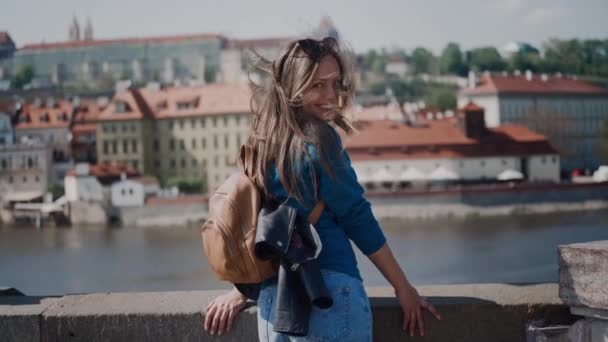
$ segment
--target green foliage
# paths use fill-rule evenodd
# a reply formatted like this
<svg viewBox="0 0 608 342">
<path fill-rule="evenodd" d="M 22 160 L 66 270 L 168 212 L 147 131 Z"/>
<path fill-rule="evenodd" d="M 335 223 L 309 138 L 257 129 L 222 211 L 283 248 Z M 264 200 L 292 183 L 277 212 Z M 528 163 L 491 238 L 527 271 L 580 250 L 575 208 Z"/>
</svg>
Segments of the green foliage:
<svg viewBox="0 0 608 342">
<path fill-rule="evenodd" d="M 65 187 L 59 184 L 51 184 L 47 190 L 47 192 L 51 193 L 53 197 L 53 200 L 55 200 L 65 194 Z"/>
<path fill-rule="evenodd" d="M 501 71 L 506 68 L 506 64 L 498 52 L 496 48 L 492 47 L 482 47 L 484 48 L 479 48 L 468 51 L 468 56 L 469 64 L 470 68 L 475 69 L 479 71 Z"/>
<path fill-rule="evenodd" d="M 206 83 L 213 83 L 216 81 L 217 71 L 215 67 L 207 65 L 205 65 L 204 72 L 204 79 Z"/>
<path fill-rule="evenodd" d="M 410 63 L 413 69 L 414 74 L 420 74 L 425 73 L 429 74 L 432 73 L 435 62 L 435 58 L 432 53 L 432 52 L 425 48 L 421 47 L 416 47 L 418 48 L 414 49 L 410 58 Z"/>
<path fill-rule="evenodd" d="M 22 89 L 26 84 L 30 83 L 33 78 L 34 74 L 34 70 L 33 66 L 29 65 L 23 65 L 17 72 L 11 80 L 10 84 L 11 88 L 16 89 Z"/>
<path fill-rule="evenodd" d="M 425 102 L 427 106 L 432 107 L 438 108 L 441 112 L 449 109 L 455 110 L 457 105 L 456 91 L 454 89 L 450 89 L 446 87 L 438 87 L 430 89 L 429 93 L 425 98 Z"/>
<path fill-rule="evenodd" d="M 533 72 L 541 72 L 541 62 L 540 58 L 538 54 L 532 53 L 521 52 L 514 54 L 510 61 L 510 68 L 513 70 L 518 70 L 522 71 L 526 70 L 530 70 Z"/>
<path fill-rule="evenodd" d="M 468 68 L 464 62 L 462 53 L 458 44 L 450 42 L 444 49 L 439 59 L 439 66 L 441 74 L 453 74 L 463 76 L 468 73 Z"/>
<path fill-rule="evenodd" d="M 207 188 L 207 183 L 205 178 L 201 178 L 172 177 L 167 182 L 167 186 L 171 187 L 176 185 L 180 192 L 190 194 L 195 194 L 202 193 L 206 192 Z"/>
</svg>

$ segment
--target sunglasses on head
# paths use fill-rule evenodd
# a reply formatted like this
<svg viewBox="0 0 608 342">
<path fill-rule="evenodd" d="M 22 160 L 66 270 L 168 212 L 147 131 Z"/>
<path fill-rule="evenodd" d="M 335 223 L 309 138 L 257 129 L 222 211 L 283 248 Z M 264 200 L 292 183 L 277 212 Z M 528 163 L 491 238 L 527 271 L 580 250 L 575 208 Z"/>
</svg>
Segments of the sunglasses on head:
<svg viewBox="0 0 608 342">
<path fill-rule="evenodd" d="M 326 37 L 321 40 L 309 39 L 304 39 L 296 41 L 296 45 L 300 47 L 313 62 L 318 62 L 321 57 L 322 57 L 330 51 L 335 51 L 337 47 L 337 42 L 334 38 L 330 37 Z"/>
<path fill-rule="evenodd" d="M 324 56 L 332 51 L 337 51 L 338 44 L 335 38 L 330 37 L 326 37 L 321 40 L 310 39 L 302 39 L 297 41 L 294 45 L 293 49 L 299 46 L 306 55 L 310 58 L 313 63 L 317 63 Z M 290 57 L 287 54 L 281 61 L 279 67 L 279 75 L 282 74 L 283 67 L 286 61 Z"/>
</svg>

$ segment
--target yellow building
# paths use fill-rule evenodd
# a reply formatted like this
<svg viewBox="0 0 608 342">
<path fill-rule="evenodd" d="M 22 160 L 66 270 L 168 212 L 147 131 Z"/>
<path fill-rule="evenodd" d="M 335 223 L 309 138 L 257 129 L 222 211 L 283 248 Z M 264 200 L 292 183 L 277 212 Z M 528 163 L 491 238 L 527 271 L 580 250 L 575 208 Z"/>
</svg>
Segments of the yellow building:
<svg viewBox="0 0 608 342">
<path fill-rule="evenodd" d="M 247 84 L 212 84 L 196 86 L 167 88 L 163 89 L 151 87 L 138 89 L 133 88 L 116 94 L 107 108 L 100 114 L 97 132 L 97 153 L 99 163 L 118 162 L 137 167 L 143 174 L 156 176 L 163 184 L 172 178 L 201 179 L 205 181 L 208 189 L 213 190 L 235 170 L 235 160 L 241 144 L 245 141 L 251 122 L 250 98 L 251 93 Z"/>
</svg>

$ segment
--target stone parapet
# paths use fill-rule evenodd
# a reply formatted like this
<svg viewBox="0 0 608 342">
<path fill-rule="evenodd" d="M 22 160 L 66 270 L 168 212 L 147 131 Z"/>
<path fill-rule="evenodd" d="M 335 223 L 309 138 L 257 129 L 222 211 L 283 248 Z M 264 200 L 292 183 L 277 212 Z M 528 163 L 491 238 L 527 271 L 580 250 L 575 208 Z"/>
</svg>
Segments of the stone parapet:
<svg viewBox="0 0 608 342">
<path fill-rule="evenodd" d="M 256 307 L 252 305 L 238 316 L 231 332 L 220 338 L 210 336 L 203 330 L 204 309 L 209 301 L 223 291 L 191 291 L 193 292 L 99 293 L 65 296 L 60 298 L 17 296 L 0 297 L 0 341 L 170 341 L 257 341 Z M 424 286 L 418 288 L 441 312 L 442 320 L 437 321 L 425 312 L 426 336 L 410 338 L 401 328 L 401 312 L 390 288 L 368 288 L 373 311 L 374 341 L 526 341 L 526 324 L 530 322 L 540 322 L 544 325 L 572 324 L 572 317 L 568 308 L 559 301 L 557 284 L 522 285 L 480 284 L 462 285 Z"/>
</svg>

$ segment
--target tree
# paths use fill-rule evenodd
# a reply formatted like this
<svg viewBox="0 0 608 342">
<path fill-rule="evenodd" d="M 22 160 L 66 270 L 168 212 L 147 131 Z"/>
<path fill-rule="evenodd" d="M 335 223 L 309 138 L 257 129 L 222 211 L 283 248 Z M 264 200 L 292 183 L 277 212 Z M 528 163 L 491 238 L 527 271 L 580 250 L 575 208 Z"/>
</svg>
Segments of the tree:
<svg viewBox="0 0 608 342">
<path fill-rule="evenodd" d="M 434 62 L 435 57 L 433 56 L 432 52 L 425 48 L 421 47 L 416 47 L 418 48 L 414 49 L 410 58 L 410 62 L 413 68 L 414 74 L 431 73 Z"/>
<path fill-rule="evenodd" d="M 537 72 L 541 71 L 541 67 L 539 55 L 537 54 L 526 52 L 519 52 L 514 54 L 510 61 L 510 65 L 511 69 L 516 70 L 529 70 L 533 72 Z"/>
<path fill-rule="evenodd" d="M 454 74 L 462 76 L 466 75 L 468 72 L 467 67 L 464 63 L 462 53 L 458 44 L 450 42 L 444 49 L 440 57 L 439 62 L 440 72 L 443 74 Z"/>
<path fill-rule="evenodd" d="M 33 66 L 29 65 L 23 65 L 17 72 L 11 80 L 10 84 L 11 88 L 18 89 L 22 89 L 26 84 L 30 83 L 33 78 L 34 74 L 34 70 Z"/>
<path fill-rule="evenodd" d="M 206 83 L 213 83 L 216 81 L 217 71 L 215 67 L 214 66 L 206 65 L 205 64 L 204 73 L 204 79 Z"/>
<path fill-rule="evenodd" d="M 440 111 L 453 110 L 456 108 L 457 104 L 456 94 L 456 90 L 451 89 L 445 88 L 436 88 L 432 90 L 425 98 L 425 103 L 430 107 L 437 107 Z"/>
<path fill-rule="evenodd" d="M 491 71 L 501 71 L 506 68 L 506 64 L 498 52 L 496 48 L 492 47 L 482 47 L 484 48 L 479 48 L 468 51 L 468 58 L 470 67 L 482 71 L 486 70 Z"/>
</svg>

